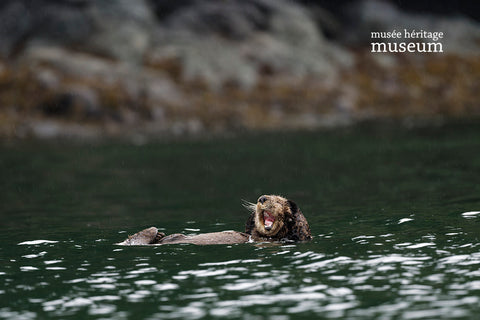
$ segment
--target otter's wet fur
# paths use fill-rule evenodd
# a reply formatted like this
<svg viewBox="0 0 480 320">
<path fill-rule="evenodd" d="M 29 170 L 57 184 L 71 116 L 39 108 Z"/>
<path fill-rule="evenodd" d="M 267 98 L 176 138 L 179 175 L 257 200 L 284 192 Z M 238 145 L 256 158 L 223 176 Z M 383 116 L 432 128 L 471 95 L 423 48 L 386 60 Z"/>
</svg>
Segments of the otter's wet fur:
<svg viewBox="0 0 480 320">
<path fill-rule="evenodd" d="M 308 222 L 294 202 L 280 196 L 272 195 L 262 195 L 255 204 L 244 200 L 244 207 L 251 212 L 245 226 L 245 232 L 229 231 L 206 233 L 195 235 L 174 234 L 166 235 L 154 227 L 147 228 L 129 237 L 118 245 L 147 245 L 180 244 L 185 243 L 201 245 L 220 244 L 227 244 L 244 243 L 250 241 L 306 241 L 312 239 Z"/>
<path fill-rule="evenodd" d="M 263 195 L 258 200 L 256 204 L 250 203 L 243 204 L 246 208 L 251 210 L 252 212 L 246 223 L 246 233 L 251 235 L 253 240 L 258 241 L 283 241 L 287 240 L 296 241 L 306 241 L 312 239 L 310 228 L 306 219 L 296 204 L 292 201 L 280 196 L 272 195 Z"/>
</svg>

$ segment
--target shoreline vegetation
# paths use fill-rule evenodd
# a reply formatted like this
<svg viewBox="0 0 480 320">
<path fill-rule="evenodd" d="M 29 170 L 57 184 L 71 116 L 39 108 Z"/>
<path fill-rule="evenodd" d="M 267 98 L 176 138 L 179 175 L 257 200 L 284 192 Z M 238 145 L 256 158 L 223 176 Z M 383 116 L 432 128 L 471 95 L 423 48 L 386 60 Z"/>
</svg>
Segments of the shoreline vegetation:
<svg viewBox="0 0 480 320">
<path fill-rule="evenodd" d="M 304 130 L 341 127 L 372 120 L 393 120 L 402 123 L 437 123 L 446 119 L 480 119 L 480 27 L 477 21 L 465 17 L 433 15 L 417 15 L 405 12 L 389 2 L 357 1 L 353 17 L 343 20 L 320 7 L 308 7 L 298 2 L 253 0 L 244 2 L 220 1 L 210 5 L 193 1 L 171 9 L 165 17 L 159 1 L 113 2 L 106 4 L 85 0 L 76 4 L 42 0 L 32 9 L 22 2 L 9 2 L 0 8 L 0 18 L 3 30 L 14 30 L 15 14 L 25 19 L 26 31 L 2 36 L 4 45 L 0 53 L 0 139 L 69 138 L 92 139 L 136 136 L 151 137 L 209 134 L 249 131 Z M 398 39 L 373 39 L 370 35 L 403 26 L 408 30 L 421 30 L 425 35 L 441 32 L 443 37 L 434 43 L 444 52 L 410 52 L 410 45 Z M 427 39 L 418 39 L 418 46 L 428 46 Z M 74 30 L 68 26 L 75 24 L 82 27 Z M 382 10 L 390 13 L 387 19 L 383 17 Z M 48 22 L 43 21 L 42 14 L 49 17 Z M 35 29 L 42 22 L 45 28 Z M 371 52 L 375 43 L 378 50 Z"/>
</svg>

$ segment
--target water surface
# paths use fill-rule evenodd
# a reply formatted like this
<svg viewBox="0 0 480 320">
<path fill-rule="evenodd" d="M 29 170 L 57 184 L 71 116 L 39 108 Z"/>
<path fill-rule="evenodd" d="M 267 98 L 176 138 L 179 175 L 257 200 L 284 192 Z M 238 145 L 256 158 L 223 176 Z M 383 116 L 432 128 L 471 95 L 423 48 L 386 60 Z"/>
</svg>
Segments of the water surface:
<svg viewBox="0 0 480 320">
<path fill-rule="evenodd" d="M 361 319 L 475 319 L 480 311 L 480 153 L 480 127 L 476 125 L 451 125 L 446 127 L 409 130 L 374 126 L 325 132 L 252 135 L 191 141 L 160 142 L 134 146 L 126 143 L 81 144 L 60 142 L 2 143 L 0 154 L 1 175 L 0 190 L 0 318 L 35 319 L 39 318 L 158 319 L 213 319 L 218 318 L 287 319 L 338 318 Z M 314 239 L 308 243 L 245 244 L 208 246 L 168 245 L 153 247 L 120 247 L 113 244 L 142 228 L 154 225 L 167 233 L 182 232 L 191 234 L 225 230 L 243 230 L 248 213 L 241 205 L 241 200 L 255 201 L 263 193 L 282 194 L 296 201 L 310 223 Z"/>
</svg>

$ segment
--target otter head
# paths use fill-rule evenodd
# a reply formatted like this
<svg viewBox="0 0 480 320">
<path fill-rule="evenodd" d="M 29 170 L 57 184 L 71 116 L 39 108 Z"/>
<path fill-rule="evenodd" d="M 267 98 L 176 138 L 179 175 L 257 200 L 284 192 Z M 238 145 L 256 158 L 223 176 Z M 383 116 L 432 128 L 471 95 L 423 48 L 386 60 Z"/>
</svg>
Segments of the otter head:
<svg viewBox="0 0 480 320">
<path fill-rule="evenodd" d="M 312 239 L 311 232 L 307 221 L 296 204 L 292 201 L 280 196 L 272 195 L 261 195 L 256 203 L 251 203 L 244 200 L 244 205 L 251 213 L 245 224 L 245 233 L 251 235 L 251 239 L 256 241 L 271 240 L 281 240 L 304 241 Z"/>
<path fill-rule="evenodd" d="M 254 219 L 255 229 L 262 235 L 266 237 L 273 237 L 285 233 L 286 225 L 287 221 L 291 221 L 292 217 L 292 208 L 289 200 L 279 196 L 271 195 L 261 195 L 259 198 L 255 206 L 255 214 Z"/>
</svg>

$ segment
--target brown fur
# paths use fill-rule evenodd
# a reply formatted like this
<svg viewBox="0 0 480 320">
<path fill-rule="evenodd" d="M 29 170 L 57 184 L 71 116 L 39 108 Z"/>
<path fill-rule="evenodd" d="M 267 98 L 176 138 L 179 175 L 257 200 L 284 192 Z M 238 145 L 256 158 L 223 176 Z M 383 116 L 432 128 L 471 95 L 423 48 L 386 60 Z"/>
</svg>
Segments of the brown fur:
<svg viewBox="0 0 480 320">
<path fill-rule="evenodd" d="M 166 244 L 187 243 L 200 245 L 219 244 L 228 244 L 243 243 L 249 241 L 249 235 L 240 232 L 232 231 L 224 231 L 220 232 L 216 232 L 206 233 L 195 235 L 173 234 L 165 237 L 158 242 L 158 244 Z"/>
<path fill-rule="evenodd" d="M 312 238 L 309 226 L 307 221 L 295 203 L 280 196 L 268 195 L 264 195 L 259 198 L 256 204 L 246 202 L 244 206 L 252 212 L 246 223 L 246 229 L 245 233 L 233 231 L 229 231 L 206 233 L 195 235 L 172 234 L 167 236 L 154 227 L 147 228 L 129 237 L 118 245 L 142 245 L 175 244 L 186 243 L 199 245 L 244 243 L 252 239 L 255 241 L 283 241 L 287 240 L 296 241 L 306 241 Z M 274 218 L 274 221 L 270 227 L 265 225 L 264 215 L 267 211 L 269 216 Z"/>
<path fill-rule="evenodd" d="M 201 245 L 218 244 L 227 244 L 244 243 L 248 241 L 250 236 L 244 233 L 233 231 L 227 231 L 206 233 L 195 235 L 173 234 L 166 236 L 163 232 L 158 232 L 158 229 L 154 227 L 150 227 L 130 236 L 124 241 L 117 245 L 149 245 L 172 244 L 178 244 L 185 243 Z"/>
<path fill-rule="evenodd" d="M 252 213 L 246 223 L 246 233 L 251 235 L 254 241 L 259 241 L 270 240 L 279 241 L 283 240 L 302 241 L 310 240 L 312 238 L 310 228 L 306 219 L 296 204 L 292 201 L 280 196 L 272 195 L 264 195 L 259 198 L 256 205 L 247 203 L 246 207 L 252 209 Z M 264 215 L 267 212 L 276 218 L 270 229 L 265 227 Z"/>
</svg>

